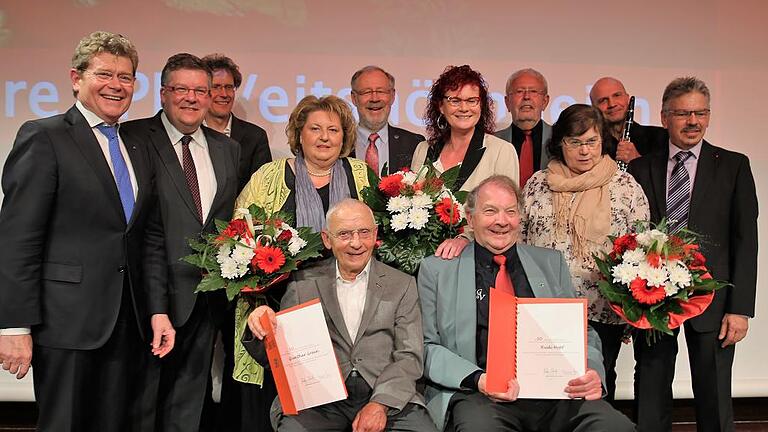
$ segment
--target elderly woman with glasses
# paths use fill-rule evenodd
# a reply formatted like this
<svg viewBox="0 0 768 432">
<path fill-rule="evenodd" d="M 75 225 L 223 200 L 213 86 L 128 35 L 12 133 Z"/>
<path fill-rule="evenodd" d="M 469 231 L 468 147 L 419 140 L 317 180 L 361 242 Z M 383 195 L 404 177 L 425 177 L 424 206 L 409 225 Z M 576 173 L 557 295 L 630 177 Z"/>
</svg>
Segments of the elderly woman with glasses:
<svg viewBox="0 0 768 432">
<path fill-rule="evenodd" d="M 501 173 L 513 179 L 518 179 L 518 158 L 514 147 L 507 142 L 492 135 L 495 129 L 493 103 L 488 93 L 487 85 L 481 74 L 467 65 L 447 67 L 431 88 L 425 116 L 426 129 L 429 136 L 427 140 L 419 144 L 414 153 L 411 166 L 414 171 L 419 170 L 426 162 L 431 162 L 439 173 L 460 165 L 458 178 L 454 186 L 455 190 L 471 190 L 487 177 Z M 469 241 L 470 233 L 461 237 L 444 241 L 437 249 L 435 254 L 447 259 L 458 256 Z"/>
<path fill-rule="evenodd" d="M 551 159 L 546 169 L 533 174 L 523 190 L 524 206 L 522 226 L 522 239 L 528 244 L 556 249 L 562 252 L 569 265 L 577 295 L 588 298 L 588 320 L 601 338 L 606 374 L 606 385 L 609 401 L 613 400 L 616 380 L 615 365 L 626 327 L 609 306 L 597 287 L 600 274 L 593 257 L 595 253 L 610 250 L 612 245 L 608 237 L 622 235 L 633 230 L 635 222 L 649 220 L 649 205 L 642 189 L 632 176 L 618 169 L 616 162 L 607 155 L 608 150 L 604 144 L 608 135 L 601 112 L 593 106 L 577 104 L 564 109 L 552 129 L 552 137 L 547 146 Z"/>
<path fill-rule="evenodd" d="M 323 229 L 326 211 L 336 203 L 348 198 L 359 199 L 361 190 L 368 185 L 367 166 L 364 161 L 347 157 L 354 147 L 356 138 L 356 124 L 352 113 L 347 103 L 338 97 L 332 95 L 319 98 L 310 95 L 302 99 L 290 115 L 286 130 L 289 148 L 295 157 L 280 159 L 266 164 L 253 174 L 236 201 L 235 208 L 246 208 L 254 203 L 271 213 L 282 211 L 294 216 L 294 227 L 307 226 L 319 233 Z M 256 360 L 250 356 L 240 342 L 245 331 L 249 307 L 243 299 L 238 302 L 235 326 L 235 354 L 234 379 L 249 384 L 262 384 L 243 386 L 243 424 L 253 426 L 254 430 L 271 430 L 269 412 L 276 390 L 270 373 L 264 373 L 263 365 L 267 364 L 266 357 Z M 280 298 L 275 295 L 278 306 Z M 359 232 L 360 237 L 368 234 Z"/>
</svg>

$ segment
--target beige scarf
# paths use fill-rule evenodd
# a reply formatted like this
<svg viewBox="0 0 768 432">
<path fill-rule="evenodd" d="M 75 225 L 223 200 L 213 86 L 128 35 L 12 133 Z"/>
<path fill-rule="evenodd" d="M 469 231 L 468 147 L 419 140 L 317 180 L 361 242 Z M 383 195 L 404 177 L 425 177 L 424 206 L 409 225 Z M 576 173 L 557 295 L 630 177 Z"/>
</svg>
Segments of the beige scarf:
<svg viewBox="0 0 768 432">
<path fill-rule="evenodd" d="M 565 237 L 569 220 L 572 226 L 571 239 L 575 256 L 583 258 L 589 256 L 592 250 L 597 250 L 606 240 L 611 228 L 611 210 L 609 186 L 611 179 L 618 169 L 616 162 L 608 156 L 603 155 L 602 159 L 590 170 L 581 174 L 577 174 L 572 171 L 564 164 L 555 160 L 549 162 L 547 172 L 547 181 L 553 194 L 556 239 Z"/>
</svg>

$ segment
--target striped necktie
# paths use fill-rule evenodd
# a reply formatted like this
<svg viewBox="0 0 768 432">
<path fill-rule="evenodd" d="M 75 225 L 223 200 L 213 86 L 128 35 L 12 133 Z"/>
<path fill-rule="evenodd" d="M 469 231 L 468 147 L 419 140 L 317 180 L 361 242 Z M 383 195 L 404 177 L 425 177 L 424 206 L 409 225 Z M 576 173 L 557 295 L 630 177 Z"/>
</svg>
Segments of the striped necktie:
<svg viewBox="0 0 768 432">
<path fill-rule="evenodd" d="M 667 201 L 667 214 L 669 233 L 675 233 L 687 226 L 689 213 L 690 201 L 690 177 L 685 165 L 686 160 L 693 156 L 693 153 L 689 151 L 680 151 L 674 157 L 676 162 L 673 168 L 669 181 Z"/>
</svg>

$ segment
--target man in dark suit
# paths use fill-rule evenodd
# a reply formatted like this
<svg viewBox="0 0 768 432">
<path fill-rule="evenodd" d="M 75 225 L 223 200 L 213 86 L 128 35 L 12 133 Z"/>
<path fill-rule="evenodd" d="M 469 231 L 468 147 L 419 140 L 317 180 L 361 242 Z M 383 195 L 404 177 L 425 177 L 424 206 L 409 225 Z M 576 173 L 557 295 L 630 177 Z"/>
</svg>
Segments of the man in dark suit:
<svg viewBox="0 0 768 432">
<path fill-rule="evenodd" d="M 154 194 L 153 177 L 146 144 L 118 126 L 119 118 L 128 110 L 133 96 L 138 55 L 133 44 L 123 36 L 106 32 L 95 32 L 82 39 L 74 53 L 70 75 L 76 104 L 64 114 L 28 122 L 21 127 L 3 172 L 4 201 L 0 217 L 0 263 L 0 364 L 21 379 L 33 364 L 35 397 L 39 406 L 38 430 L 47 431 L 127 431 L 131 405 L 135 398 L 142 364 L 136 352 L 143 348 L 141 322 L 147 322 L 145 294 L 141 288 L 141 246 Z"/>
<path fill-rule="evenodd" d="M 520 190 L 511 178 L 496 174 L 484 180 L 468 194 L 465 208 L 469 225 L 473 230 L 476 239 L 455 259 L 447 260 L 434 256 L 424 258 L 419 271 L 418 286 L 423 315 L 425 354 L 426 402 L 433 419 L 442 431 L 449 424 L 456 431 L 518 431 L 537 430 L 608 431 L 617 432 L 634 430 L 632 423 L 602 399 L 604 371 L 600 340 L 596 332 L 589 326 L 586 351 L 587 363 L 586 374 L 569 381 L 564 391 L 572 399 L 554 400 L 517 399 L 520 388 L 517 380 L 511 380 L 505 393 L 488 392 L 486 385 L 486 374 L 489 322 L 490 290 L 504 274 L 518 297 L 574 298 L 575 294 L 567 264 L 561 253 L 557 251 L 518 243 L 522 205 Z"/>
<path fill-rule="evenodd" d="M 603 114 L 610 133 L 613 139 L 609 146 L 609 153 L 615 160 L 627 163 L 641 156 L 662 148 L 668 143 L 668 136 L 665 129 L 657 126 L 645 126 L 633 121 L 630 131 L 630 141 L 623 141 L 623 134 L 630 96 L 626 91 L 624 86 L 619 80 L 609 77 L 605 77 L 596 81 L 589 92 L 592 105 L 597 107 Z"/>
<path fill-rule="evenodd" d="M 541 73 L 533 69 L 528 68 L 516 71 L 509 76 L 506 85 L 505 103 L 512 117 L 512 122 L 509 127 L 495 132 L 496 136 L 513 144 L 516 150 L 520 164 L 520 176 L 518 184 L 522 188 L 534 172 L 546 168 L 549 161 L 549 155 L 547 149 L 547 143 L 551 136 L 551 126 L 542 120 L 541 116 L 543 111 L 549 103 L 548 86 L 546 79 Z"/>
<path fill-rule="evenodd" d="M 395 98 L 395 80 L 393 76 L 378 66 L 366 66 L 354 73 L 351 79 L 352 101 L 357 109 L 359 119 L 356 144 L 351 156 L 365 161 L 379 175 L 386 164 L 388 173 L 394 172 L 404 167 L 410 167 L 412 157 L 417 145 L 426 139 L 423 136 L 403 129 L 392 126 L 388 123 L 391 108 Z"/>
<path fill-rule="evenodd" d="M 252 174 L 264 164 L 272 160 L 266 131 L 257 125 L 238 118 L 232 112 L 235 100 L 235 94 L 242 82 L 242 75 L 237 64 L 230 58 L 220 54 L 212 54 L 202 58 L 212 71 L 212 100 L 203 124 L 230 137 L 239 143 L 241 148 L 239 171 L 239 191 L 247 184 Z"/>
<path fill-rule="evenodd" d="M 212 71 L 212 100 L 203 124 L 232 138 L 240 144 L 240 161 L 238 175 L 238 193 L 248 182 L 252 174 L 264 164 L 272 160 L 266 132 L 261 127 L 236 117 L 232 112 L 235 100 L 235 94 L 242 82 L 242 75 L 237 64 L 231 59 L 221 54 L 210 54 L 202 59 Z M 205 409 L 203 413 L 203 429 L 239 431 L 243 411 L 247 422 L 249 410 L 241 411 L 241 391 L 261 391 L 261 386 L 241 385 L 232 378 L 234 362 L 234 303 L 230 303 L 223 314 L 215 319 L 220 339 L 217 335 L 217 347 L 214 357 L 212 375 L 220 379 L 221 385 L 219 403 L 215 404 L 210 392 L 206 394 Z"/>
<path fill-rule="evenodd" d="M 215 328 L 214 319 L 226 306 L 226 299 L 223 292 L 200 294 L 194 292 L 201 278 L 200 270 L 179 260 L 192 252 L 186 240 L 215 230 L 214 219 L 231 219 L 238 183 L 239 145 L 225 136 L 201 125 L 211 100 L 211 72 L 203 61 L 194 55 L 183 53 L 170 57 L 162 71 L 161 104 L 163 109 L 154 117 L 126 123 L 125 128 L 141 136 L 151 145 L 158 193 L 157 210 L 162 221 L 163 233 L 150 232 L 146 256 L 145 282 L 148 291 L 153 335 L 153 353 L 162 357 L 172 348 L 169 356 L 153 363 L 159 375 L 159 389 L 157 395 L 157 430 L 193 432 L 198 430 L 203 402 L 209 375 Z M 164 347 L 162 336 L 174 329 L 177 334 L 171 347 Z"/>
<path fill-rule="evenodd" d="M 341 374 L 345 378 L 348 399 L 304 410 L 296 416 L 283 416 L 277 398 L 273 407 L 273 426 L 281 432 L 354 430 L 372 432 L 387 430 L 423 432 L 436 431 L 424 405 L 423 398 L 415 386 L 423 371 L 423 341 L 421 329 L 421 316 L 414 278 L 372 258 L 377 231 L 372 212 L 363 202 L 348 198 L 329 209 L 326 228 L 322 232 L 323 242 L 333 253 L 334 257 L 296 273 L 281 302 L 281 308 L 285 309 L 315 299 L 320 298 Z M 244 344 L 253 357 L 263 357 L 263 345 L 258 341 L 267 334 L 258 319 L 266 313 L 274 322 L 274 311 L 267 306 L 260 306 L 248 317 L 248 326 L 252 333 Z"/>
<path fill-rule="evenodd" d="M 662 101 L 662 123 L 669 133 L 669 144 L 656 153 L 641 157 L 630 164 L 629 171 L 642 186 L 649 199 L 653 223 L 667 217 L 672 231 L 685 227 L 700 234 L 701 249 L 707 260 L 707 266 L 714 278 L 733 284 L 716 292 L 712 304 L 699 316 L 686 321 L 684 325 L 689 357 L 698 431 L 734 431 L 731 395 L 731 375 L 735 344 L 745 337 L 748 329 L 748 317 L 754 317 L 757 265 L 757 225 L 758 207 L 755 186 L 748 158 L 744 155 L 714 146 L 703 139 L 710 117 L 710 92 L 703 81 L 691 77 L 674 79 L 665 89 Z M 674 336 L 662 336 L 649 346 L 641 336 L 635 340 L 635 399 L 638 431 L 671 431 L 672 386 L 677 350 L 677 329 Z"/>
</svg>

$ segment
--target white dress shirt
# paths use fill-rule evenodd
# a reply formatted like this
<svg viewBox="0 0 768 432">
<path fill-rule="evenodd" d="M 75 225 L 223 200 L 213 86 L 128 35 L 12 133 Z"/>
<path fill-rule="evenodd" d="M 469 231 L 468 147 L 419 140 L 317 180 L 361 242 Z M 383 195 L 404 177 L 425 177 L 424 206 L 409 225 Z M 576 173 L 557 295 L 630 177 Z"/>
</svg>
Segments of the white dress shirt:
<svg viewBox="0 0 768 432">
<path fill-rule="evenodd" d="M 207 220 L 217 188 L 217 183 L 213 166 L 210 156 L 208 144 L 204 133 L 200 127 L 193 133 L 189 135 L 192 137 L 189 147 L 195 165 L 200 193 L 202 213 L 203 221 Z M 183 169 L 183 153 L 181 139 L 184 135 L 173 126 L 168 119 L 164 111 L 161 118 L 166 131 L 177 155 L 180 164 Z"/>
<path fill-rule="evenodd" d="M 342 277 L 338 267 L 338 261 L 336 267 L 336 292 L 341 312 L 343 317 L 349 334 L 353 343 L 356 339 L 363 313 L 365 304 L 371 263 L 369 259 L 368 263 L 365 267 L 356 277 L 354 281 L 347 281 Z"/>
</svg>

